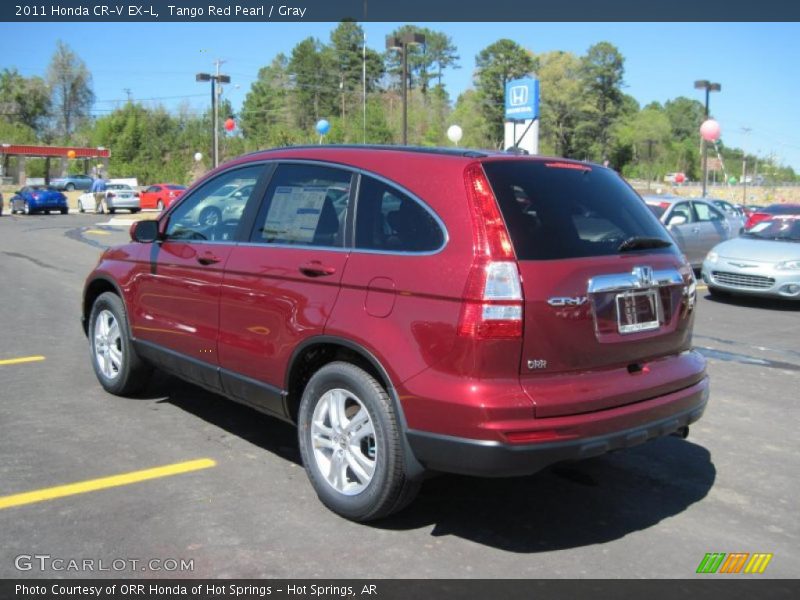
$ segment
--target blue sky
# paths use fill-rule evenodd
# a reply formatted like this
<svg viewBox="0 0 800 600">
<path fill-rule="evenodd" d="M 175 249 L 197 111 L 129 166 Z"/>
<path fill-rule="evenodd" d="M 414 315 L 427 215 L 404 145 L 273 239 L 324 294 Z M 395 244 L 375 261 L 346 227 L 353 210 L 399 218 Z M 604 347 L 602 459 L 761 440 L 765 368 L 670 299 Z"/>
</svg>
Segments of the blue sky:
<svg viewBox="0 0 800 600">
<path fill-rule="evenodd" d="M 625 58 L 625 91 L 644 105 L 652 101 L 662 102 L 682 95 L 703 101 L 702 92 L 693 88 L 695 79 L 709 79 L 722 84 L 722 92 L 711 95 L 711 113 L 721 124 L 725 142 L 765 157 L 771 155 L 800 172 L 800 79 L 796 75 L 800 46 L 800 23 L 422 23 L 451 37 L 459 51 L 461 69 L 447 71 L 444 79 L 452 98 L 471 86 L 475 54 L 499 38 L 508 37 L 536 53 L 562 49 L 582 55 L 593 43 L 606 40 L 617 46 Z M 185 101 L 200 111 L 209 103 L 209 85 L 195 83 L 194 73 L 212 70 L 215 57 L 226 60 L 222 71 L 231 75 L 233 85 L 225 87 L 225 94 L 238 109 L 260 67 L 269 63 L 278 52 L 289 52 L 296 43 L 310 35 L 327 42 L 334 23 L 106 23 L 3 23 L 0 38 L 0 68 L 17 68 L 23 75 L 44 75 L 57 39 L 61 39 L 80 55 L 93 73 L 96 97 L 95 114 L 107 112 L 125 101 L 127 87 L 136 100 L 152 99 L 172 108 Z M 401 23 L 365 23 L 368 46 L 382 52 L 386 35 Z"/>
</svg>

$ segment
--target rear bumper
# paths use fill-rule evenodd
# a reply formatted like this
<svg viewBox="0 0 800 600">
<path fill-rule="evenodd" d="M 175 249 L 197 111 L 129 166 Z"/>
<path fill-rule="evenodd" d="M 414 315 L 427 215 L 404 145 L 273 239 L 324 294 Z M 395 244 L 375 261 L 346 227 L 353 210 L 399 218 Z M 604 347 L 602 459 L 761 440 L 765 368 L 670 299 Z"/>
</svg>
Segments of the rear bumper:
<svg viewBox="0 0 800 600">
<path fill-rule="evenodd" d="M 661 397 L 617 408 L 572 417 L 570 430 L 576 437 L 563 441 L 522 444 L 512 444 L 495 441 L 469 439 L 414 430 L 407 431 L 407 439 L 414 454 L 423 465 L 430 470 L 486 477 L 520 476 L 534 473 L 554 463 L 589 458 L 615 450 L 635 446 L 655 438 L 668 435 L 698 420 L 704 412 L 709 396 L 709 384 L 707 376 L 693 386 Z M 553 421 L 555 426 L 560 419 L 537 419 L 542 430 L 548 428 L 548 421 Z M 675 412 L 666 416 L 667 407 L 674 407 Z M 595 434 L 601 428 L 605 433 Z"/>
</svg>

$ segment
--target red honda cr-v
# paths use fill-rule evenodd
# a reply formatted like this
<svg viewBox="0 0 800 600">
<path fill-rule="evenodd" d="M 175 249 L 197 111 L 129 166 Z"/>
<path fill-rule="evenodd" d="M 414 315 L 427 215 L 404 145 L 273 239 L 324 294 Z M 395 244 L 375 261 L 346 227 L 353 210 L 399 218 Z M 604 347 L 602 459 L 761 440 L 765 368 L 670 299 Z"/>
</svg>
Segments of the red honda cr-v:
<svg viewBox="0 0 800 600">
<path fill-rule="evenodd" d="M 320 499 L 335 512 L 354 520 L 373 520 L 399 510 L 413 498 L 425 473 L 438 471 L 493 476 L 531 474 L 554 462 L 594 456 L 672 433 L 684 433 L 702 415 L 709 393 L 704 359 L 690 348 L 695 301 L 695 276 L 664 228 L 630 187 L 609 168 L 574 161 L 493 153 L 400 148 L 319 146 L 258 152 L 230 162 L 205 176 L 157 221 L 141 221 L 131 228 L 132 243 L 106 251 L 85 284 L 83 319 L 98 380 L 109 393 L 128 395 L 144 385 L 153 366 L 299 426 L 299 444 L 307 473 Z M 233 187 L 243 190 L 213 225 L 196 222 L 197 206 Z"/>
</svg>

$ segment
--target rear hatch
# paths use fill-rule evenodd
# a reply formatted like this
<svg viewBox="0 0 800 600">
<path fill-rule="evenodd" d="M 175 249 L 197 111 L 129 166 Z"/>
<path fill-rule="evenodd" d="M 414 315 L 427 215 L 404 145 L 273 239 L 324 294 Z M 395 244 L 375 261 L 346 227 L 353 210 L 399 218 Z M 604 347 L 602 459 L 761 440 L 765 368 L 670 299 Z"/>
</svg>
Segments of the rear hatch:
<svg viewBox="0 0 800 600">
<path fill-rule="evenodd" d="M 640 198 L 616 173 L 603 167 L 559 160 L 505 160 L 486 161 L 483 165 L 503 215 L 517 257 L 524 298 L 523 350 L 519 367 L 521 383 L 535 403 L 537 417 L 557 416 L 605 409 L 650 398 L 691 385 L 699 379 L 697 363 L 675 358 L 690 346 L 694 299 L 694 277 L 665 229 Z"/>
</svg>

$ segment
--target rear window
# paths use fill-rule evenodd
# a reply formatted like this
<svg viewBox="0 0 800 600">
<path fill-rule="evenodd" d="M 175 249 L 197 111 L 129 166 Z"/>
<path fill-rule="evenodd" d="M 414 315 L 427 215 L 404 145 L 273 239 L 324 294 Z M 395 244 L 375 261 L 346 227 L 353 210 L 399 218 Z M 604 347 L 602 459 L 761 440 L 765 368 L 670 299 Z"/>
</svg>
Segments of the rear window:
<svg viewBox="0 0 800 600">
<path fill-rule="evenodd" d="M 519 260 L 548 260 L 617 254 L 621 243 L 633 237 L 658 238 L 670 241 L 670 237 L 639 196 L 614 172 L 604 168 L 554 161 L 498 161 L 482 163 L 499 204 Z M 675 251 L 668 247 L 663 249 L 646 249 L 647 253 Z"/>
<path fill-rule="evenodd" d="M 760 211 L 768 214 L 779 215 L 783 215 L 800 214 L 800 205 L 772 205 Z"/>
<path fill-rule="evenodd" d="M 166 185 L 167 189 L 172 190 L 186 190 L 187 188 L 186 186 L 178 185 Z"/>
</svg>

